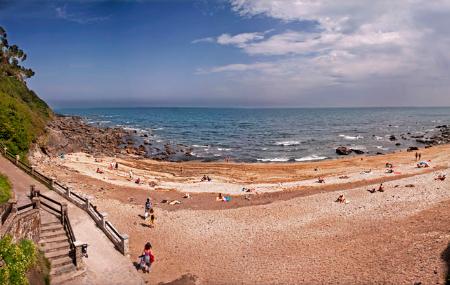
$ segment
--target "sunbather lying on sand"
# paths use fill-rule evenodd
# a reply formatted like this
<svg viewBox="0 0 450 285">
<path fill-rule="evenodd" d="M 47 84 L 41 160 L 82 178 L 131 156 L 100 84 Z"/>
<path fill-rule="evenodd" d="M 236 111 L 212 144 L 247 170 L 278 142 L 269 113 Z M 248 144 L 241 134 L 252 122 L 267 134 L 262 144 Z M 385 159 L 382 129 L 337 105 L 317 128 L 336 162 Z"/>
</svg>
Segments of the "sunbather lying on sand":
<svg viewBox="0 0 450 285">
<path fill-rule="evenodd" d="M 440 174 L 434 179 L 437 180 L 444 181 L 446 178 L 446 174 Z"/>
<path fill-rule="evenodd" d="M 340 175 L 339 179 L 349 179 L 349 176 L 345 175 L 341 176 Z"/>
<path fill-rule="evenodd" d="M 320 183 L 325 183 L 325 181 L 323 177 L 319 177 L 317 182 Z"/>
<path fill-rule="evenodd" d="M 104 172 L 99 168 L 97 168 L 96 173 L 103 174 Z"/>
</svg>

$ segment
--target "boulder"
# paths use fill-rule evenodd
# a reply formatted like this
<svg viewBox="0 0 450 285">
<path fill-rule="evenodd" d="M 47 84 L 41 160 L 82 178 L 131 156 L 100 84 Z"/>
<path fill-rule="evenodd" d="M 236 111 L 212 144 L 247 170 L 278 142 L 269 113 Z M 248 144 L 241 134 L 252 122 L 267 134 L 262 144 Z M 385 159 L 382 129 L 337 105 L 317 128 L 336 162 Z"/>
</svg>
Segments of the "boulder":
<svg viewBox="0 0 450 285">
<path fill-rule="evenodd" d="M 412 146 L 407 148 L 407 152 L 410 152 L 419 150 L 419 148 L 415 146 Z"/>
<path fill-rule="evenodd" d="M 339 155 L 348 155 L 352 153 L 352 149 L 348 148 L 344 146 L 338 146 L 340 147 L 336 148 L 336 153 Z"/>
<path fill-rule="evenodd" d="M 357 149 L 352 149 L 350 150 L 356 154 L 360 155 L 366 153 L 364 151 Z"/>
<path fill-rule="evenodd" d="M 395 135 L 390 135 L 389 138 L 390 141 L 394 141 L 397 140 L 397 139 Z"/>
</svg>

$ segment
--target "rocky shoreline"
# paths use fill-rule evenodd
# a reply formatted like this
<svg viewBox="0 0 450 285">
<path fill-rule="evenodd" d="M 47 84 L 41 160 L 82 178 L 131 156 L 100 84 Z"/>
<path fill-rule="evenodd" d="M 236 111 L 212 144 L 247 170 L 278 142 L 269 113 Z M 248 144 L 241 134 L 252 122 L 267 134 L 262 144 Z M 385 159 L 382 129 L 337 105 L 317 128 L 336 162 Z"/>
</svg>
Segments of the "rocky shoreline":
<svg viewBox="0 0 450 285">
<path fill-rule="evenodd" d="M 46 126 L 46 135 L 40 138 L 38 144 L 41 151 L 46 155 L 54 157 L 73 152 L 84 152 L 93 155 L 122 156 L 130 155 L 139 158 L 150 158 L 158 160 L 172 161 L 187 160 L 191 159 L 191 149 L 187 146 L 179 144 L 175 145 L 167 143 L 163 144 L 159 143 L 151 138 L 151 134 L 145 133 L 139 133 L 134 130 L 126 130 L 122 128 L 117 128 L 103 127 L 86 123 L 81 117 L 75 116 L 66 116 L 58 115 Z"/>
<path fill-rule="evenodd" d="M 440 125 L 435 127 L 438 131 L 431 133 L 426 132 L 422 134 L 413 134 L 409 132 L 404 134 L 400 135 L 401 140 L 406 141 L 413 141 L 418 144 L 422 145 L 426 148 L 436 145 L 449 144 L 450 142 L 450 125 Z M 349 155 L 353 153 L 358 155 L 367 154 L 363 151 L 342 145 L 336 148 L 336 155 Z M 419 149 L 418 146 L 410 146 L 405 149 L 408 151 L 415 151 Z M 394 135 L 390 135 L 388 139 L 393 142 L 400 140 Z M 394 145 L 400 146 L 403 144 L 398 142 Z M 377 152 L 376 155 L 380 155 L 385 154 L 381 152 Z"/>
</svg>

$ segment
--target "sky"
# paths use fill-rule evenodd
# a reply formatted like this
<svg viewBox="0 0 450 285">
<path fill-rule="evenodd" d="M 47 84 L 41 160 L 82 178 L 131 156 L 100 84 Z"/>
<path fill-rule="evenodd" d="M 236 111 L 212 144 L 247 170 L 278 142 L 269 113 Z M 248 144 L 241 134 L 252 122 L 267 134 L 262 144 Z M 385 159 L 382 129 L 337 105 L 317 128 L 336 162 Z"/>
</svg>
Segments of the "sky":
<svg viewBox="0 0 450 285">
<path fill-rule="evenodd" d="M 450 0 L 403 0 L 399 1 L 325 0 L 276 0 L 114 1 L 40 1 L 0 0 L 0 25 L 7 30 L 10 43 L 18 44 L 29 55 L 25 64 L 37 73 L 27 84 L 53 107 L 195 106 L 204 107 L 348 107 L 371 106 L 450 106 Z"/>
</svg>

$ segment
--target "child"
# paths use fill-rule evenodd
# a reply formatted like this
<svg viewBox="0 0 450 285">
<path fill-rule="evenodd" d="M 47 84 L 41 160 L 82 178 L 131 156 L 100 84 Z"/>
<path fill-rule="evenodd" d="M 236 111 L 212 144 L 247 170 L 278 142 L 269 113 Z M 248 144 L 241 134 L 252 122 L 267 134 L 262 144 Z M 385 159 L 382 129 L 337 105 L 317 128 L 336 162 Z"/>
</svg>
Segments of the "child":
<svg viewBox="0 0 450 285">
<path fill-rule="evenodd" d="M 151 265 L 154 261 L 154 257 L 151 250 L 152 248 L 151 244 L 148 242 L 147 242 L 144 247 L 144 249 L 141 256 L 140 255 L 140 260 L 138 264 L 138 270 L 142 268 L 143 270 L 143 272 L 145 272 L 149 273 Z"/>
<path fill-rule="evenodd" d="M 153 228 L 154 226 L 155 221 L 155 217 L 153 208 L 151 208 L 149 212 L 150 214 L 150 222 L 149 227 Z"/>
<path fill-rule="evenodd" d="M 145 205 L 144 214 L 144 219 L 145 221 L 147 217 L 148 217 L 150 209 L 151 211 L 152 209 L 152 204 L 150 198 L 147 198 Z"/>
</svg>

